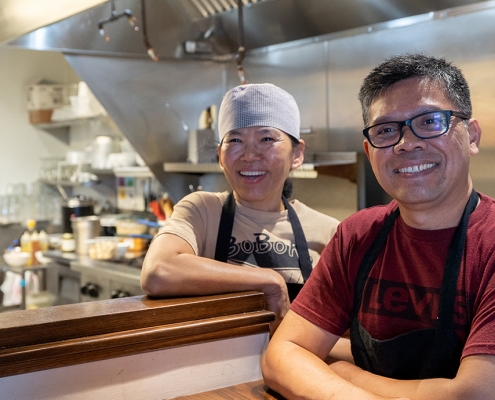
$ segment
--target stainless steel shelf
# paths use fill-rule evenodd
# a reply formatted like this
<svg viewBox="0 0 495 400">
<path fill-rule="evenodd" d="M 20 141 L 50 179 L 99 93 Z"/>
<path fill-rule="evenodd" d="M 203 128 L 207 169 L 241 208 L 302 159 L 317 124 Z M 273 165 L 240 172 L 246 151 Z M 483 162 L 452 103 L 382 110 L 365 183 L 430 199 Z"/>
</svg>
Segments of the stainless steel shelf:
<svg viewBox="0 0 495 400">
<path fill-rule="evenodd" d="M 208 173 L 223 173 L 218 163 L 204 163 L 194 164 L 185 162 L 187 163 L 164 163 L 164 172 L 187 173 L 205 174 Z M 318 174 L 314 169 L 314 166 L 311 164 L 304 164 L 299 168 L 291 172 L 289 176 L 296 178 L 316 178 Z"/>
<path fill-rule="evenodd" d="M 314 167 L 323 166 L 346 165 L 353 164 L 357 163 L 357 152 L 346 152 L 318 152 L 313 155 L 313 160 L 311 163 Z"/>
<path fill-rule="evenodd" d="M 319 175 L 315 168 L 321 166 L 341 165 L 354 164 L 357 162 L 357 152 L 321 152 L 314 154 L 313 162 L 307 162 L 301 165 L 297 170 L 291 171 L 290 176 L 294 178 L 315 178 Z M 218 163 L 202 163 L 196 164 L 184 162 L 175 162 L 173 163 L 164 163 L 164 171 L 172 173 L 193 173 L 197 174 L 216 173 L 223 173 Z"/>
<path fill-rule="evenodd" d="M 30 124 L 34 127 L 49 133 L 66 144 L 70 144 L 70 128 L 75 125 L 85 122 L 89 121 L 96 120 L 102 116 L 92 116 L 90 117 L 85 117 L 69 119 L 49 122 Z"/>
<path fill-rule="evenodd" d="M 62 181 L 48 180 L 44 179 L 40 179 L 40 183 L 41 182 L 47 185 L 51 185 L 54 186 L 59 185 L 67 187 L 77 187 L 82 185 L 83 184 L 82 182 Z"/>
<path fill-rule="evenodd" d="M 71 126 L 79 123 L 97 119 L 98 117 L 96 116 L 94 117 L 90 117 L 78 118 L 63 120 L 49 122 L 43 123 L 32 124 L 34 127 L 45 130 L 58 129 L 63 128 L 67 128 Z"/>
<path fill-rule="evenodd" d="M 132 167 L 118 167 L 113 169 L 113 173 L 114 173 L 116 177 L 134 177 L 149 178 L 153 177 L 153 175 L 150 170 L 147 166 L 136 166 Z M 94 174 L 98 175 L 96 172 Z"/>
</svg>

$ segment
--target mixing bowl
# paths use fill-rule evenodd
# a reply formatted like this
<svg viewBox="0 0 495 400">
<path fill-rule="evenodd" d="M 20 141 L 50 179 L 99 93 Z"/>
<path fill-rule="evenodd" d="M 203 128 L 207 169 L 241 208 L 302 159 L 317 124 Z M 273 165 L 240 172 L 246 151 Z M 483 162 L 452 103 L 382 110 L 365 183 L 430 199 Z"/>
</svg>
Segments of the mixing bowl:
<svg viewBox="0 0 495 400">
<path fill-rule="evenodd" d="M 20 267 L 25 266 L 28 262 L 30 258 L 31 254 L 27 252 L 8 251 L 10 252 L 6 252 L 3 254 L 4 262 L 11 267 Z"/>
</svg>

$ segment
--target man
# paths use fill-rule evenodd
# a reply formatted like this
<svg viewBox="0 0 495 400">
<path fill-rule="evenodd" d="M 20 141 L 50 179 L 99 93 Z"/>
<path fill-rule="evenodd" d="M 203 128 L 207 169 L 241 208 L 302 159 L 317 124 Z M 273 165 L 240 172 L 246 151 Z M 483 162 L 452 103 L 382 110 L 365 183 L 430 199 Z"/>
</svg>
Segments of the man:
<svg viewBox="0 0 495 400">
<path fill-rule="evenodd" d="M 263 361 L 263 374 L 267 384 L 289 398 L 373 399 L 394 398 L 425 399 L 493 399 L 495 383 L 495 204 L 493 199 L 474 191 L 469 172 L 469 159 L 478 153 L 481 131 L 478 123 L 473 117 L 468 85 L 459 69 L 442 59 L 420 55 L 394 56 L 374 69 L 364 81 L 359 95 L 364 117 L 364 149 L 380 184 L 394 199 L 390 204 L 362 210 L 342 222 L 320 259 L 311 277 L 299 295 L 270 343 Z M 346 329 L 350 329 L 352 354 L 356 365 L 340 360 L 328 366 L 323 360 Z"/>
</svg>

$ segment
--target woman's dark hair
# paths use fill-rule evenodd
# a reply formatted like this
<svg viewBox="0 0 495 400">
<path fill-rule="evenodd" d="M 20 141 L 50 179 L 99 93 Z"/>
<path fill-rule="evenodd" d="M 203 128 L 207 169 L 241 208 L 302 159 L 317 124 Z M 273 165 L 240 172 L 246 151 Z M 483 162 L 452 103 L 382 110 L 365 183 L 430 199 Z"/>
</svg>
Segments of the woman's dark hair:
<svg viewBox="0 0 495 400">
<path fill-rule="evenodd" d="M 368 127 L 369 121 L 369 109 L 373 101 L 382 94 L 385 90 L 396 82 L 410 78 L 420 78 L 431 82 L 440 84 L 443 88 L 448 99 L 454 104 L 458 111 L 471 118 L 472 108 L 469 86 L 462 73 L 461 70 L 443 58 L 432 57 L 421 54 L 407 54 L 392 57 L 373 69 L 364 80 L 359 93 L 359 98 L 362 109 L 364 125 Z"/>
<path fill-rule="evenodd" d="M 293 190 L 293 184 L 292 179 L 288 178 L 284 181 L 284 185 L 282 195 L 286 197 L 288 199 L 292 196 Z M 297 147 L 300 143 L 300 141 L 296 138 L 290 135 L 288 135 L 291 140 L 292 146 L 293 148 Z"/>
</svg>

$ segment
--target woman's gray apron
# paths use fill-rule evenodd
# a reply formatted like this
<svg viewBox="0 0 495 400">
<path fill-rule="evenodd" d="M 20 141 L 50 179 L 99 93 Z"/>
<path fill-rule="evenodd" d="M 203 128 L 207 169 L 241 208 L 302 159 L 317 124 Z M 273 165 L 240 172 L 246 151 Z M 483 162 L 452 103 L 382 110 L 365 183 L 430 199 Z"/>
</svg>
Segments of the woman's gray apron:
<svg viewBox="0 0 495 400">
<path fill-rule="evenodd" d="M 233 227 L 235 214 L 235 201 L 232 191 L 227 198 L 223 205 L 216 245 L 215 255 L 214 259 L 218 261 L 227 262 L 228 258 L 229 245 Z M 310 276 L 312 269 L 312 264 L 305 236 L 299 220 L 296 213 L 285 197 L 283 195 L 282 199 L 285 207 L 288 211 L 288 215 L 292 228 L 295 240 L 295 244 L 299 258 L 299 265 L 305 283 Z M 303 285 L 295 283 L 287 283 L 289 297 L 291 302 L 296 297 Z M 277 267 L 273 265 L 269 268 Z"/>
<path fill-rule="evenodd" d="M 440 293 L 438 318 L 435 328 L 415 330 L 387 340 L 379 340 L 372 338 L 359 322 L 357 318 L 362 299 L 363 290 L 370 271 L 385 243 L 388 235 L 399 213 L 398 208 L 388 217 L 370 248 L 364 257 L 357 274 L 355 285 L 355 290 L 350 332 L 352 352 L 356 365 L 366 370 L 379 375 L 397 379 L 454 378 L 460 365 L 460 358 L 464 345 L 454 330 L 454 308 L 457 285 L 462 256 L 465 243 L 469 217 L 476 207 L 479 195 L 473 190 L 451 242 L 448 250 Z"/>
</svg>

